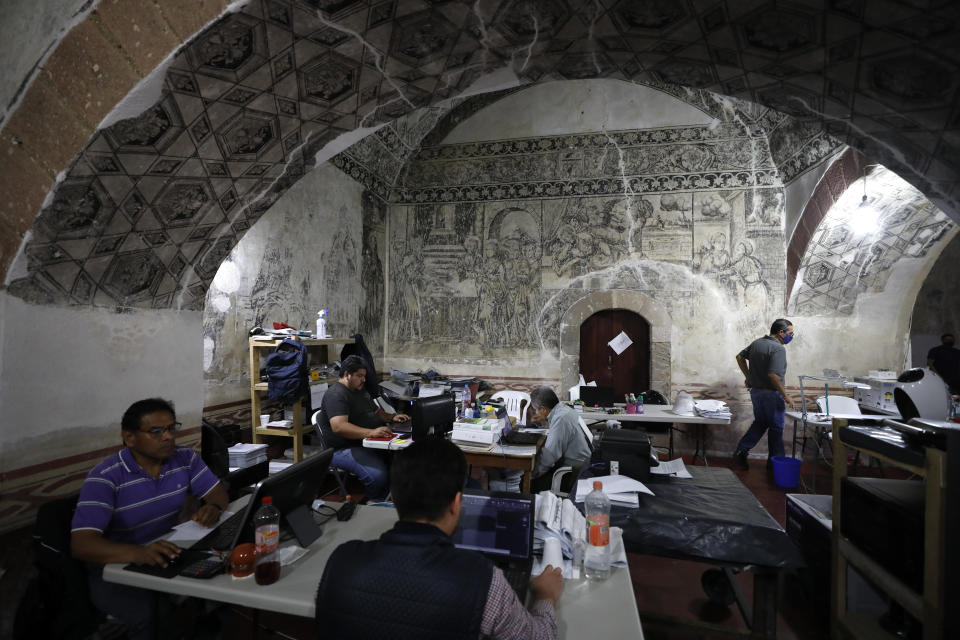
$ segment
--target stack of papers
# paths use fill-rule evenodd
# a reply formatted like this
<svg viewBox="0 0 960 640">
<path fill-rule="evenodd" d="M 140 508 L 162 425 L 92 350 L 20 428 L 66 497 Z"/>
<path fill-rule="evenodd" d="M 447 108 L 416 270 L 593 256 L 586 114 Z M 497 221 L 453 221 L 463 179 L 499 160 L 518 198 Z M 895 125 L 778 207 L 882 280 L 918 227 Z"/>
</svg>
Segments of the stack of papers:
<svg viewBox="0 0 960 640">
<path fill-rule="evenodd" d="M 703 417 L 710 418 L 729 419 L 733 416 L 725 402 L 718 400 L 699 400 L 695 402 L 696 413 Z"/>
<path fill-rule="evenodd" d="M 594 481 L 601 481 L 603 485 L 603 490 L 610 500 L 612 505 L 619 506 L 638 507 L 639 503 L 638 493 L 655 494 L 639 481 L 624 475 L 609 475 L 578 480 L 576 494 L 576 502 L 583 502 L 586 495 L 592 491 Z"/>
<path fill-rule="evenodd" d="M 575 562 L 581 560 L 586 541 L 586 521 L 584 516 L 569 499 L 561 499 L 549 491 L 543 491 L 537 495 L 534 537 L 534 552 L 543 557 L 535 558 L 532 574 L 539 575 L 548 563 L 555 567 L 561 565 L 564 579 L 575 579 L 580 577 L 580 568 Z M 611 565 L 617 567 L 627 567 L 627 561 L 622 535 L 622 528 L 610 526 Z M 576 551 L 580 546 L 580 554 Z"/>
<path fill-rule="evenodd" d="M 577 541 L 583 541 L 585 537 L 586 525 L 584 516 L 569 499 L 561 499 L 548 490 L 543 490 L 536 497 L 535 525 L 534 534 L 534 551 L 542 551 L 546 538 L 558 538 L 563 557 L 572 558 Z"/>
<path fill-rule="evenodd" d="M 228 448 L 229 462 L 229 467 L 248 467 L 259 463 L 267 459 L 267 444 L 254 444 L 240 443 Z"/>
<path fill-rule="evenodd" d="M 293 427 L 293 419 L 282 419 L 280 420 L 274 420 L 269 422 L 264 426 L 268 428 L 289 429 Z"/>
</svg>

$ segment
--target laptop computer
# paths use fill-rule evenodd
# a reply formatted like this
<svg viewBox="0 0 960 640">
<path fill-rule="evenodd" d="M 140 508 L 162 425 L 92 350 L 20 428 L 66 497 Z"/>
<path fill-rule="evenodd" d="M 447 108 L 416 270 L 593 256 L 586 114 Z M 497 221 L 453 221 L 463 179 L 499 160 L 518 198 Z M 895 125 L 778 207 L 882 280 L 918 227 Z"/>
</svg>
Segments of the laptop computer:
<svg viewBox="0 0 960 640">
<path fill-rule="evenodd" d="M 598 406 L 603 408 L 614 407 L 614 396 L 612 387 L 598 386 L 580 386 L 580 398 L 587 407 L 591 407 Z"/>
<path fill-rule="evenodd" d="M 469 490 L 464 490 L 463 495 L 460 522 L 452 537 L 456 548 L 474 550 L 480 552 L 502 570 L 521 602 L 525 604 L 533 562 L 533 552 L 535 509 L 535 495 Z"/>
<path fill-rule="evenodd" d="M 504 407 L 496 411 L 496 416 L 501 422 L 503 426 L 501 441 L 503 443 L 514 445 L 536 445 L 544 435 L 536 433 L 525 433 L 514 428 Z"/>
<path fill-rule="evenodd" d="M 183 551 L 165 567 L 135 564 L 128 564 L 123 569 L 171 579 L 178 575 L 195 578 L 210 578 L 225 570 L 231 553 L 240 540 L 253 541 L 253 519 L 263 496 L 272 496 L 274 506 L 282 513 L 281 531 L 292 531 L 301 546 L 308 547 L 321 533 L 314 519 L 310 506 L 317 494 L 332 460 L 334 449 L 326 449 L 258 482 L 246 505 L 214 528 L 201 539 Z"/>
</svg>

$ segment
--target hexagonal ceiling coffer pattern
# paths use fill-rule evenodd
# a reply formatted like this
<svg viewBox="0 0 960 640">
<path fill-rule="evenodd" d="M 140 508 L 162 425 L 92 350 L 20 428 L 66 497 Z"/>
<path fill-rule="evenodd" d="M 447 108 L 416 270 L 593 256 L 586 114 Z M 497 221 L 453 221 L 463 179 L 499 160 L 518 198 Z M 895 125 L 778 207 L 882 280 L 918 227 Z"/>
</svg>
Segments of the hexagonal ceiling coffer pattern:
<svg viewBox="0 0 960 640">
<path fill-rule="evenodd" d="M 365 149 L 336 156 L 336 163 L 381 197 L 390 197 L 404 164 L 453 104 L 445 101 L 461 94 L 485 74 L 509 66 L 523 84 L 567 78 L 616 78 L 650 85 L 693 105 L 723 123 L 733 117 L 765 133 L 780 181 L 789 181 L 846 142 L 904 176 L 943 207 L 956 211 L 960 195 L 960 103 L 960 48 L 955 10 L 948 4 L 891 0 L 897 11 L 868 13 L 863 2 L 833 2 L 815 6 L 795 3 L 675 2 L 668 0 L 623 0 L 600 3 L 590 0 L 429 0 L 418 4 L 348 0 L 251 0 L 199 32 L 170 63 L 157 103 L 94 134 L 75 159 L 38 218 L 21 258 L 26 276 L 10 282 L 9 291 L 28 300 L 67 304 L 163 306 L 174 300 L 188 307 L 202 306 L 213 259 L 230 239 L 236 240 L 299 177 L 309 171 L 319 150 L 344 132 L 401 117 L 421 106 L 440 103 L 414 124 L 380 129 Z M 129 287 L 105 286 L 106 259 L 150 248 L 168 273 L 159 286 L 125 294 Z M 706 90 L 775 107 L 795 118 L 737 101 L 733 116 Z M 483 105 L 478 95 L 460 106 Z"/>
</svg>

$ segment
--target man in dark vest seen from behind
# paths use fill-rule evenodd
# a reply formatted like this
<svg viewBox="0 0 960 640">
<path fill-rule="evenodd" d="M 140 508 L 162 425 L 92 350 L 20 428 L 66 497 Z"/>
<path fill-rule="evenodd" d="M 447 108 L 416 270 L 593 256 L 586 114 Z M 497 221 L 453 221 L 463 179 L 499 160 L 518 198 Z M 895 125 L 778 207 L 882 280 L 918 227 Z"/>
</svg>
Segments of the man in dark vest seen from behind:
<svg viewBox="0 0 960 640">
<path fill-rule="evenodd" d="M 561 570 L 548 566 L 541 575 L 530 580 L 534 604 L 527 612 L 501 571 L 479 553 L 454 548 L 451 537 L 460 519 L 462 491 L 468 470 L 464 455 L 453 443 L 437 438 L 427 438 L 397 453 L 391 471 L 391 492 L 400 520 L 376 541 L 350 541 L 335 549 L 326 565 L 317 593 L 316 613 L 318 637 L 336 639 L 391 638 L 425 640 L 447 638 L 555 639 L 557 627 L 554 606 L 563 590 Z"/>
</svg>

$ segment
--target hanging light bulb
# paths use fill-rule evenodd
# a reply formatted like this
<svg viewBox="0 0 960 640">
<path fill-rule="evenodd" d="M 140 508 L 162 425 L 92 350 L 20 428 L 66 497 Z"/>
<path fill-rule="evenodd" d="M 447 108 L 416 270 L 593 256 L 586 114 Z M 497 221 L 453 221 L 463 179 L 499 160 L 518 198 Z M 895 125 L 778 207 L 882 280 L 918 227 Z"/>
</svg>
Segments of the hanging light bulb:
<svg viewBox="0 0 960 640">
<path fill-rule="evenodd" d="M 880 224 L 880 213 L 868 200 L 866 191 L 867 181 L 867 177 L 866 170 L 868 166 L 877 166 L 875 165 L 868 165 L 864 167 L 862 181 L 863 179 L 863 193 L 860 203 L 850 216 L 848 223 L 854 234 L 859 236 L 871 234 L 879 230 Z"/>
</svg>

